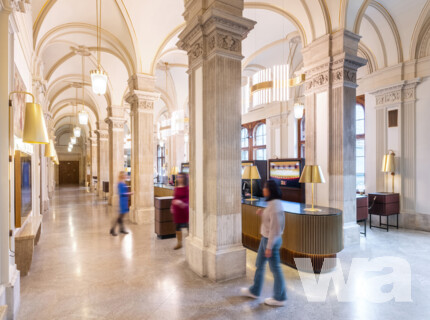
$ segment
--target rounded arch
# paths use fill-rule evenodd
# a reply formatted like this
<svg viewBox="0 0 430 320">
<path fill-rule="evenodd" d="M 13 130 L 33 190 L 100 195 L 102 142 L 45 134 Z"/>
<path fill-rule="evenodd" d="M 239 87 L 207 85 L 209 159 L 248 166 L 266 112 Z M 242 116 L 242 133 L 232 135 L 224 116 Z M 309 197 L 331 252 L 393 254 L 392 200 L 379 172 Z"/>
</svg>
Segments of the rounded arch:
<svg viewBox="0 0 430 320">
<path fill-rule="evenodd" d="M 422 11 L 416 24 L 413 32 L 410 50 L 410 59 L 418 59 L 430 54 L 430 52 L 426 52 L 430 44 L 430 1 L 427 1 Z"/>
<path fill-rule="evenodd" d="M 271 4 L 256 2 L 245 2 L 244 7 L 250 9 L 261 9 L 271 11 L 276 13 L 288 19 L 295 26 L 299 33 L 303 46 L 304 47 L 308 45 L 308 38 L 304 28 L 300 21 L 293 15 L 285 10 L 277 6 Z M 312 36 L 309 38 L 312 39 Z"/>
</svg>

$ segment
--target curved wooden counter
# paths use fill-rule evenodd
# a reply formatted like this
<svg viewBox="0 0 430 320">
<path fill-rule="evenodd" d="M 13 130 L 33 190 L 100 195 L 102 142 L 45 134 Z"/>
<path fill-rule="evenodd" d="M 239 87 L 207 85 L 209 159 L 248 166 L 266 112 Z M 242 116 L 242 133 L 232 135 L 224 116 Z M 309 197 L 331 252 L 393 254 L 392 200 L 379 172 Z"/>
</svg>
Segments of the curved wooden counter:
<svg viewBox="0 0 430 320">
<path fill-rule="evenodd" d="M 329 271 L 336 266 L 334 260 L 327 260 L 324 265 L 324 258 L 335 258 L 337 253 L 343 249 L 343 234 L 342 211 L 337 209 L 320 207 L 321 212 L 309 212 L 303 210 L 307 207 L 305 204 L 282 201 L 285 213 L 285 228 L 283 236 L 283 243 L 281 249 L 281 261 L 295 268 L 294 258 L 311 258 L 312 266 L 307 266 L 306 270 L 317 273 Z M 265 208 L 268 204 L 264 201 L 252 201 L 242 200 L 242 231 L 243 245 L 253 250 L 257 250 L 261 236 L 260 229 L 261 218 L 255 212 L 260 208 Z"/>
</svg>

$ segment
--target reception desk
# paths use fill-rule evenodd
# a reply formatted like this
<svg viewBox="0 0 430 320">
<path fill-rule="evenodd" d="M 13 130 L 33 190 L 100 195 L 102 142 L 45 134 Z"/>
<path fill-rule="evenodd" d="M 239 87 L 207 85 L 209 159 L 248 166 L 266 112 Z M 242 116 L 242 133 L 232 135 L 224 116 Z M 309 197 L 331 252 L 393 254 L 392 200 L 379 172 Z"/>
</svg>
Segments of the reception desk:
<svg viewBox="0 0 430 320">
<path fill-rule="evenodd" d="M 325 258 L 336 258 L 336 254 L 343 249 L 343 219 L 341 210 L 316 206 L 322 211 L 318 212 L 309 212 L 304 210 L 307 206 L 301 203 L 282 201 L 283 207 L 285 214 L 285 229 L 283 235 L 283 241 L 280 252 L 282 262 L 296 269 L 294 258 L 309 258 L 312 263 L 305 266 L 304 270 L 310 272 L 318 273 L 330 271 L 336 267 L 335 259 L 329 259 L 324 263 Z M 242 241 L 244 246 L 257 252 L 261 237 L 260 233 L 261 217 L 256 214 L 257 210 L 266 207 L 267 203 L 263 200 L 255 201 L 242 200 Z M 174 187 L 169 185 L 154 184 L 154 195 L 157 197 L 165 197 L 173 195 Z"/>
<path fill-rule="evenodd" d="M 336 264 L 334 259 L 329 259 L 324 263 L 324 258 L 336 258 L 336 254 L 343 249 L 343 234 L 342 211 L 333 208 L 317 207 L 322 210 L 319 212 L 312 212 L 304 211 L 307 205 L 300 203 L 282 201 L 283 207 L 285 214 L 285 229 L 283 235 L 283 241 L 280 252 L 282 262 L 296 269 L 294 258 L 309 258 L 312 263 L 305 266 L 305 271 L 317 273 L 326 272 L 335 268 Z M 260 233 L 261 217 L 256 214 L 257 210 L 266 207 L 267 203 L 261 200 L 251 202 L 246 200 L 242 200 L 242 237 L 243 245 L 252 250 L 257 251 L 261 237 Z"/>
<path fill-rule="evenodd" d="M 174 186 L 163 184 L 154 184 L 154 197 L 166 197 L 173 196 L 174 192 Z"/>
</svg>

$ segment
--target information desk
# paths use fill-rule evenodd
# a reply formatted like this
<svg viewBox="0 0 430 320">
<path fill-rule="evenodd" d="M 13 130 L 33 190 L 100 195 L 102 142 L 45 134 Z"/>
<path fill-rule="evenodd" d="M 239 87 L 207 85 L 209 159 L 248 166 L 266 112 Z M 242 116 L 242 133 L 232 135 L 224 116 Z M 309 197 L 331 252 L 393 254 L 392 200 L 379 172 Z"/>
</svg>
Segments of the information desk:
<svg viewBox="0 0 430 320">
<path fill-rule="evenodd" d="M 154 197 L 164 197 L 173 196 L 174 192 L 174 186 L 163 184 L 154 184 Z"/>
<path fill-rule="evenodd" d="M 343 249 L 343 234 L 342 211 L 337 209 L 321 207 L 316 207 L 322 210 L 319 212 L 309 212 L 304 210 L 307 206 L 301 203 L 282 201 L 284 212 L 285 210 L 285 229 L 283 235 L 283 241 L 280 252 L 282 262 L 296 269 L 294 258 L 310 258 L 313 266 L 307 265 L 304 271 L 319 273 L 330 271 L 336 267 L 335 259 L 330 259 L 323 265 L 325 258 L 336 258 L 336 254 Z M 242 235 L 243 245 L 252 250 L 257 251 L 261 237 L 260 233 L 261 217 L 256 214 L 257 210 L 266 207 L 267 203 L 262 200 L 254 201 L 242 200 Z"/>
</svg>

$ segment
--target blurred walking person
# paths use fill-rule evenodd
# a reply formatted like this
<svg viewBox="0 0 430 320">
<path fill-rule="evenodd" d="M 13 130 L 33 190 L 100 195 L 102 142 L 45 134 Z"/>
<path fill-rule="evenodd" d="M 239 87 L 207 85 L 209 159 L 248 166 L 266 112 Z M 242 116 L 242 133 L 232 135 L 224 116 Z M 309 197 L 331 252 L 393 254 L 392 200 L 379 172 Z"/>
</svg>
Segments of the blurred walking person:
<svg viewBox="0 0 430 320">
<path fill-rule="evenodd" d="M 129 232 L 125 230 L 123 218 L 124 219 L 125 214 L 129 213 L 129 196 L 133 193 L 128 192 L 128 188 L 125 182 L 127 176 L 125 172 L 121 171 L 119 174 L 118 188 L 119 202 L 119 213 L 118 217 L 114 222 L 112 227 L 110 230 L 110 234 L 113 236 L 117 236 L 116 230 L 116 226 L 119 225 L 119 232 L 124 234 L 128 234 Z"/>
<path fill-rule="evenodd" d="M 256 299 L 260 296 L 263 286 L 266 262 L 269 261 L 270 269 L 274 277 L 274 284 L 273 297 L 265 299 L 265 304 L 273 306 L 284 306 L 287 298 L 285 283 L 280 264 L 280 249 L 282 242 L 282 236 L 285 225 L 285 216 L 281 200 L 282 195 L 280 189 L 274 180 L 267 181 L 263 190 L 263 194 L 267 202 L 267 206 L 264 210 L 260 209 L 256 212 L 261 216 L 261 239 L 256 261 L 256 270 L 254 280 L 254 284 L 249 288 L 241 288 L 242 295 Z"/>
<path fill-rule="evenodd" d="M 177 243 L 173 250 L 177 250 L 182 248 L 182 228 L 189 229 L 189 194 L 188 179 L 186 174 L 181 172 L 176 176 L 177 184 L 174 191 L 174 198 L 171 205 L 171 212 L 173 216 L 173 219 L 176 225 L 176 233 Z"/>
</svg>

